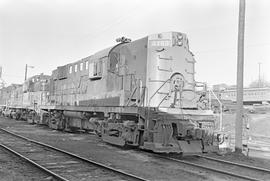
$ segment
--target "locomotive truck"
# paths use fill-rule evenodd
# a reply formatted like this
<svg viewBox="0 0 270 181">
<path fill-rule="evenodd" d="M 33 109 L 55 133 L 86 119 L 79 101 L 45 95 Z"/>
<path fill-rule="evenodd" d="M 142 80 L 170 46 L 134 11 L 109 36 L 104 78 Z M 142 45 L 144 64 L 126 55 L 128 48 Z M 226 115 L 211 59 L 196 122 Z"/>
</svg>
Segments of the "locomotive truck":
<svg viewBox="0 0 270 181">
<path fill-rule="evenodd" d="M 152 35 L 133 41 L 124 37 L 117 39 L 118 44 L 75 62 L 60 66 L 53 70 L 50 80 L 46 81 L 47 89 L 42 89 L 42 95 L 47 95 L 48 101 L 43 102 L 31 101 L 38 109 L 28 107 L 23 111 L 28 113 L 27 117 L 41 124 L 45 124 L 54 129 L 71 131 L 76 130 L 93 131 L 108 143 L 120 146 L 131 146 L 162 153 L 177 153 L 186 154 L 216 151 L 218 147 L 218 139 L 214 132 L 214 125 L 215 119 L 212 111 L 208 109 L 205 100 L 206 85 L 195 81 L 195 62 L 194 55 L 190 50 L 187 35 L 179 32 L 166 32 Z M 20 106 L 26 105 L 23 98 Z"/>
</svg>

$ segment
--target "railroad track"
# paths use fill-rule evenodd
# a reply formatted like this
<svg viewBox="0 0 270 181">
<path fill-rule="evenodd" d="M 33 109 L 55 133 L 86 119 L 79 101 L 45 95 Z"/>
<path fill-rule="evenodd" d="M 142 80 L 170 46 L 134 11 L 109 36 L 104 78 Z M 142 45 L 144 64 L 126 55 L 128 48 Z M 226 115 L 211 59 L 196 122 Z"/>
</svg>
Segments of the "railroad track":
<svg viewBox="0 0 270 181">
<path fill-rule="evenodd" d="M 246 180 L 255 181 L 270 180 L 270 170 L 263 168 L 247 165 L 228 161 L 214 158 L 201 155 L 194 155 L 196 156 L 181 159 L 164 156 L 158 156 L 158 157 L 176 162 L 187 165 L 193 166 L 204 170 L 208 170 L 212 172 L 216 172 L 224 175 L 229 176 L 233 179 L 236 178 Z"/>
<path fill-rule="evenodd" d="M 0 128 L 0 146 L 27 161 L 50 175 L 56 180 L 66 181 L 73 180 L 75 181 L 80 180 L 95 180 L 99 181 L 116 180 L 127 180 L 146 181 L 147 179 L 125 172 L 119 169 L 114 168 L 92 160 L 87 159 L 77 155 L 57 148 L 16 134 L 7 130 Z"/>
</svg>

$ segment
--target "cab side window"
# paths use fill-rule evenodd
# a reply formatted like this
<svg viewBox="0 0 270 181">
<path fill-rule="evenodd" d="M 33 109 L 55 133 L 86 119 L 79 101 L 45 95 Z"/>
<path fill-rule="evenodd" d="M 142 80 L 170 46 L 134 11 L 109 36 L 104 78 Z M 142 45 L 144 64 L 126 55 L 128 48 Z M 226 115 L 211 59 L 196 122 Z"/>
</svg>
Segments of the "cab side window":
<svg viewBox="0 0 270 181">
<path fill-rule="evenodd" d="M 89 63 L 89 78 L 93 80 L 100 79 L 102 78 L 103 62 L 100 59 L 99 61 Z"/>
</svg>

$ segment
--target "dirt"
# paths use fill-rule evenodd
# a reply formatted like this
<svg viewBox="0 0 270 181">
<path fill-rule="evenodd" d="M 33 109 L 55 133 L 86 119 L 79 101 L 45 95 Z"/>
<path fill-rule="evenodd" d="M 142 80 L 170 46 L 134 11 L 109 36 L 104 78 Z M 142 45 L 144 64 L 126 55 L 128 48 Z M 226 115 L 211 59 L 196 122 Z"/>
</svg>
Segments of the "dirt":
<svg viewBox="0 0 270 181">
<path fill-rule="evenodd" d="M 261 114 L 245 114 L 243 124 L 243 130 L 244 130 L 248 127 L 247 131 L 249 132 L 249 135 L 253 136 L 257 136 L 270 137 L 270 133 L 269 129 L 270 123 L 270 111 L 269 113 Z M 236 114 L 223 114 L 223 128 L 225 132 L 231 132 L 233 135 L 234 133 L 235 118 Z M 249 125 L 246 124 L 249 123 Z"/>
<path fill-rule="evenodd" d="M 52 177 L 49 176 L 23 160 L 13 155 L 2 148 L 0 148 L 0 181 L 42 181 L 40 180 L 47 181 L 51 181 Z"/>
<path fill-rule="evenodd" d="M 270 113 L 266 113 L 268 114 L 251 114 L 249 115 L 251 120 L 250 123 L 250 131 L 252 135 L 257 136 L 261 136 L 270 137 L 270 133 L 269 129 L 270 125 Z"/>
<path fill-rule="evenodd" d="M 249 157 L 243 154 L 233 153 L 235 152 L 229 152 L 231 153 L 221 154 L 223 155 L 212 153 L 205 155 L 208 156 L 212 157 L 229 161 L 254 166 L 262 168 L 270 169 L 270 160 L 268 159 L 252 157 Z"/>
<path fill-rule="evenodd" d="M 24 136 L 46 143 L 82 156 L 111 166 L 142 177 L 151 180 L 161 181 L 170 180 L 174 181 L 189 180 L 236 180 L 231 178 L 206 171 L 197 169 L 186 165 L 182 165 L 169 161 L 156 158 L 149 153 L 127 148 L 125 149 L 117 147 L 104 143 L 100 138 L 95 135 L 85 134 L 80 134 L 68 133 L 52 130 L 44 126 L 26 124 L 26 122 L 0 118 L 0 126 Z M 259 160 L 255 159 L 251 161 L 247 158 L 237 157 L 232 155 L 220 156 L 214 155 L 220 158 L 230 159 L 241 162 L 253 164 L 265 164 L 264 167 L 270 168 L 270 163 L 267 165 Z"/>
<path fill-rule="evenodd" d="M 245 114 L 243 124 L 243 144 L 247 144 L 249 149 L 249 156 L 253 157 L 270 159 L 270 133 L 269 129 L 270 123 L 270 113 L 268 112 L 263 113 L 265 114 Z M 234 128 L 235 122 L 235 114 L 223 114 L 223 128 L 224 132 L 228 134 L 231 141 L 230 145 L 232 149 L 234 149 L 234 145 L 235 127 Z"/>
</svg>

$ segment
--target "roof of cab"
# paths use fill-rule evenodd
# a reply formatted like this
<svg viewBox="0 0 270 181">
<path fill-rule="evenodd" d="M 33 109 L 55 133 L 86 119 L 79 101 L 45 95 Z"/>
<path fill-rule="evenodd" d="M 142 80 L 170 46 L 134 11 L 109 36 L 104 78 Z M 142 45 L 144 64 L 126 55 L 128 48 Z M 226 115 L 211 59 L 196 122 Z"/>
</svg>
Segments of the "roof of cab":
<svg viewBox="0 0 270 181">
<path fill-rule="evenodd" d="M 90 59 L 99 59 L 105 57 L 107 57 L 112 49 L 114 49 L 112 48 L 116 46 L 112 46 L 112 47 L 107 48 L 97 52 L 96 53 L 92 55 Z"/>
<path fill-rule="evenodd" d="M 112 49 L 117 46 L 113 46 L 108 48 L 107 48 L 97 52 L 94 54 L 87 57 L 81 59 L 77 61 L 70 63 L 69 63 L 63 66 L 69 65 L 71 65 L 87 60 L 95 60 L 105 57 L 107 57 Z"/>
<path fill-rule="evenodd" d="M 92 56 L 91 57 L 90 59 L 95 59 L 93 60 L 99 59 L 104 57 L 108 57 L 111 51 L 115 49 L 117 47 L 121 45 L 125 44 L 127 43 L 120 43 L 118 44 L 114 45 L 116 46 L 112 46 L 110 47 L 97 52 Z"/>
<path fill-rule="evenodd" d="M 86 60 L 95 60 L 100 59 L 104 57 L 108 57 L 111 51 L 115 48 L 121 45 L 126 44 L 124 43 L 120 43 L 118 44 L 114 45 L 116 46 L 112 46 L 110 47 L 97 52 L 92 55 L 89 56 L 81 59 L 77 61 L 63 65 L 64 66 L 68 66 L 76 64 L 80 62 L 82 62 Z M 63 66 L 58 66 L 61 67 Z"/>
</svg>

